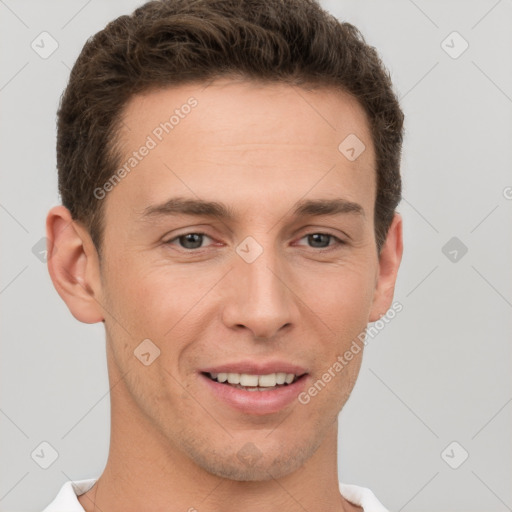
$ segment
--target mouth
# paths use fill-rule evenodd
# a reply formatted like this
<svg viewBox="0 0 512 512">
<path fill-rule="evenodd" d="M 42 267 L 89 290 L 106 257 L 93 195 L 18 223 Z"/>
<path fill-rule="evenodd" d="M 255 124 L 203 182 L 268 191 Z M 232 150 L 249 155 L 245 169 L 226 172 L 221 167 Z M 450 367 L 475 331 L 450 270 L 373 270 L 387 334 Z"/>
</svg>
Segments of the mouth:
<svg viewBox="0 0 512 512">
<path fill-rule="evenodd" d="M 307 374 L 299 374 L 280 372 L 264 374 L 234 373 L 223 372 L 219 373 L 211 372 L 202 372 L 203 375 L 215 382 L 237 389 L 252 392 L 266 392 L 275 390 L 289 386 L 295 383 Z"/>
<path fill-rule="evenodd" d="M 296 365 L 284 360 L 262 361 L 246 360 L 244 361 L 228 362 L 207 368 L 202 368 L 199 372 L 199 381 L 214 402 L 220 405 L 219 412 L 227 405 L 229 411 L 235 410 L 244 414 L 245 420 L 252 416 L 270 415 L 288 410 L 297 401 L 297 397 L 306 387 L 312 378 L 306 367 Z"/>
</svg>

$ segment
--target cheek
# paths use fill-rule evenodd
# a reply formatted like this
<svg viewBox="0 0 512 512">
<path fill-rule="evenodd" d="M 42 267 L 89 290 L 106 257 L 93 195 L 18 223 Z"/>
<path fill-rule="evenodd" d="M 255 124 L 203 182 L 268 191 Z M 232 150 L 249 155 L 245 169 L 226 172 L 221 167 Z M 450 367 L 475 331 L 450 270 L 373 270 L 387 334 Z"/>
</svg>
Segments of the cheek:
<svg viewBox="0 0 512 512">
<path fill-rule="evenodd" d="M 330 329 L 336 333 L 349 335 L 355 329 L 365 327 L 368 321 L 372 303 L 374 290 L 374 269 L 370 263 L 361 262 L 353 264 L 343 264 L 336 268 L 329 268 L 322 272 L 316 272 L 313 277 L 301 278 L 303 294 L 308 304 L 325 322 Z"/>
<path fill-rule="evenodd" d="M 314 376 L 309 386 L 298 397 L 298 402 L 303 409 L 304 421 L 306 423 L 316 417 L 315 421 L 317 425 L 323 425 L 330 424 L 337 419 L 340 412 L 350 396 L 356 382 L 360 368 L 362 359 L 362 350 L 359 354 L 354 355 L 352 359 L 341 367 L 336 366 L 336 362 L 341 365 L 336 357 L 330 358 L 329 361 L 324 361 L 321 369 Z"/>
<path fill-rule="evenodd" d="M 106 284 L 109 305 L 113 316 L 131 332 L 140 336 L 161 338 L 201 299 L 203 285 L 197 279 L 192 281 L 170 268 L 163 269 L 158 266 L 151 268 L 139 264 L 135 259 L 117 260 L 116 268 L 109 268 Z"/>
<path fill-rule="evenodd" d="M 348 398 L 356 381 L 361 364 L 363 351 L 362 336 L 368 323 L 372 304 L 374 287 L 373 265 L 372 261 L 364 261 L 362 257 L 360 262 L 343 266 L 323 274 L 317 273 L 315 280 L 304 280 L 303 292 L 316 316 L 322 320 L 325 335 L 318 340 L 317 350 L 315 350 L 313 363 L 315 378 L 324 381 L 328 380 L 327 389 L 319 394 L 317 405 L 320 410 L 327 410 L 333 402 L 337 403 L 339 410 Z M 322 379 L 323 374 L 330 371 L 331 375 L 327 375 Z M 349 361 L 343 356 L 348 353 Z"/>
<path fill-rule="evenodd" d="M 180 374 L 185 378 L 185 373 L 189 371 L 197 340 L 201 339 L 214 322 L 216 309 L 212 307 L 213 289 L 219 280 L 218 273 L 193 271 L 192 264 L 185 271 L 174 266 L 159 263 L 137 267 L 133 261 L 128 271 L 112 276 L 109 282 L 109 289 L 115 304 L 111 310 L 116 320 L 110 322 L 110 332 L 117 358 L 123 366 L 132 359 L 134 351 L 143 340 L 149 339 L 160 349 L 159 363 L 174 375 Z M 175 382 L 171 379 L 168 383 L 172 388 Z M 163 379 L 169 379 L 169 375 L 163 373 Z M 179 388 L 175 392 L 181 392 Z"/>
</svg>

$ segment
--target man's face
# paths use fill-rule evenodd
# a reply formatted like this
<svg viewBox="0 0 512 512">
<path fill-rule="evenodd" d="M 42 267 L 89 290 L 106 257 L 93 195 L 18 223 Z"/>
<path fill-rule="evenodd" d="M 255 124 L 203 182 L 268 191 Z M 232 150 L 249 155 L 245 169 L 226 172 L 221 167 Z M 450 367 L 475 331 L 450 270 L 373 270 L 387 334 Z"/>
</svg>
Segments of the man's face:
<svg viewBox="0 0 512 512">
<path fill-rule="evenodd" d="M 333 432 L 337 416 L 352 390 L 361 362 L 362 350 L 306 404 L 299 402 L 298 395 L 307 390 L 345 353 L 372 317 L 387 310 L 374 300 L 379 270 L 373 222 L 376 187 L 374 150 L 363 109 L 350 96 L 326 90 L 308 91 L 289 86 L 218 81 L 209 86 L 188 85 L 135 96 L 126 107 L 122 132 L 123 166 L 136 150 L 140 160 L 106 197 L 100 303 L 104 304 L 109 356 L 109 373 L 119 376 L 126 373 L 118 391 L 130 404 L 113 405 L 113 412 L 130 410 L 139 417 L 125 418 L 123 428 L 130 429 L 132 422 L 148 422 L 147 435 L 212 473 L 237 480 L 263 480 L 287 474 L 303 465 Z M 223 203 L 232 217 L 173 212 L 173 199 Z M 299 202 L 340 199 L 360 206 L 341 207 L 337 214 L 295 213 Z M 242 385 L 255 386 L 255 375 L 268 375 L 260 382 L 271 387 L 264 391 L 241 389 L 234 384 L 214 382 L 210 374 L 242 374 Z M 337 148 L 349 134 L 355 134 L 367 148 L 353 161 Z M 133 353 L 148 338 L 161 352 L 151 364 L 145 365 Z M 178 108 L 179 118 L 167 132 L 160 127 Z M 293 384 L 271 386 L 283 378 L 282 373 L 295 375 Z M 196 102 L 192 108 L 181 108 L 192 96 Z"/>
</svg>

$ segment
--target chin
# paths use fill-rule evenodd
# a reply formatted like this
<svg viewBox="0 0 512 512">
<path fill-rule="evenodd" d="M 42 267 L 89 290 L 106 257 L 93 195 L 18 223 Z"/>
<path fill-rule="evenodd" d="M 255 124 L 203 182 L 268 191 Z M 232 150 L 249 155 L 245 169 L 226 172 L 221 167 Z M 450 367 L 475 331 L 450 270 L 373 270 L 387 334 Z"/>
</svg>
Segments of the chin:
<svg viewBox="0 0 512 512">
<path fill-rule="evenodd" d="M 252 464 L 248 464 L 235 460 L 236 455 L 230 459 L 225 457 L 214 460 L 202 460 L 200 464 L 207 472 L 216 476 L 226 479 L 243 482 L 258 482 L 281 478 L 292 473 L 298 469 L 303 465 L 304 460 L 295 454 L 289 457 L 269 460 L 264 456 L 258 461 Z"/>
<path fill-rule="evenodd" d="M 233 449 L 240 443 L 233 442 L 222 450 L 210 446 L 201 451 L 197 446 L 186 449 L 187 454 L 197 465 L 210 474 L 223 478 L 236 481 L 252 482 L 259 482 L 282 478 L 301 468 L 317 449 L 321 442 L 321 438 L 313 445 L 310 439 L 305 441 L 306 446 L 299 446 L 295 444 L 285 446 L 281 443 L 272 443 L 271 447 L 259 449 L 255 444 L 249 441 L 242 443 L 238 450 Z"/>
</svg>

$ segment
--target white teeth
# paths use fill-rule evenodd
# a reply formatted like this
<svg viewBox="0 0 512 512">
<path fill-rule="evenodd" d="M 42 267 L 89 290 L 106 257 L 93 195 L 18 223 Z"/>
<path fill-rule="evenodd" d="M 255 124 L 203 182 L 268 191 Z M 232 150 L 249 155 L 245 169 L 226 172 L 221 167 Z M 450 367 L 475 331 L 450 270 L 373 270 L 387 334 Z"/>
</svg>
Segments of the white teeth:
<svg viewBox="0 0 512 512">
<path fill-rule="evenodd" d="M 233 384 L 239 384 L 240 382 L 240 374 L 236 373 L 228 373 L 227 375 L 227 379 L 228 383 Z"/>
<path fill-rule="evenodd" d="M 229 384 L 242 386 L 250 388 L 269 388 L 277 386 L 277 385 L 290 384 L 295 380 L 296 376 L 295 374 L 288 374 L 283 372 L 261 375 L 230 373 L 223 372 L 219 373 L 211 373 L 209 374 L 212 379 L 222 383 L 228 382 Z"/>
<path fill-rule="evenodd" d="M 276 374 L 268 374 L 270 375 L 265 375 L 259 376 L 258 381 L 258 385 L 261 387 L 272 387 L 276 385 Z"/>
<path fill-rule="evenodd" d="M 281 385 L 285 383 L 286 377 L 286 373 L 283 373 L 281 372 L 276 374 L 276 384 Z"/>
<path fill-rule="evenodd" d="M 257 387 L 258 385 L 258 380 L 259 380 L 257 375 L 241 374 L 240 377 L 239 382 L 241 386 Z"/>
</svg>

